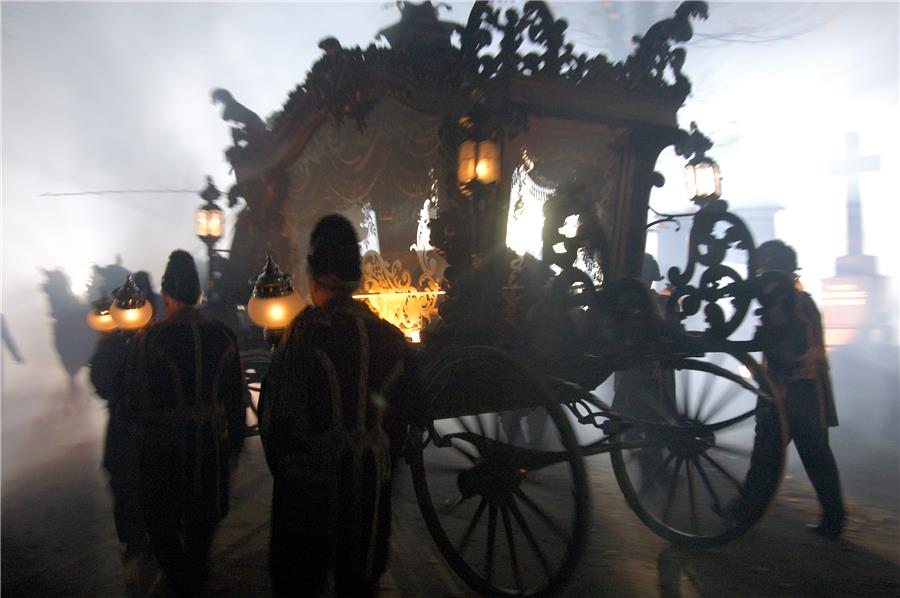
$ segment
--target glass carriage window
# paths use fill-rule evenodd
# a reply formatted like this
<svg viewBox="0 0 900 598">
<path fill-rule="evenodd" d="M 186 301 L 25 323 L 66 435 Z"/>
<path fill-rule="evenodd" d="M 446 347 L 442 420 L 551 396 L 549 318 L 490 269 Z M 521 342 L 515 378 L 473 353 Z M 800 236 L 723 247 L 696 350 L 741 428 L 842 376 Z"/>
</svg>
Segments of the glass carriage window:
<svg viewBox="0 0 900 598">
<path fill-rule="evenodd" d="M 528 253 L 538 259 L 541 259 L 542 237 L 542 232 L 544 221 L 543 206 L 546 201 L 553 193 L 553 189 L 539 185 L 528 174 L 533 166 L 527 154 L 523 153 L 522 163 L 514 170 L 512 177 L 507 228 L 506 246 L 520 255 Z"/>
<path fill-rule="evenodd" d="M 359 242 L 361 255 L 365 255 L 369 250 L 380 254 L 380 247 L 376 215 L 374 210 L 369 202 L 364 202 L 361 208 L 362 216 L 360 226 L 365 232 L 365 237 Z"/>
<path fill-rule="evenodd" d="M 430 224 L 431 220 L 437 217 L 438 207 L 437 181 L 432 170 L 428 173 L 431 179 L 431 192 L 430 196 L 424 199 L 418 217 L 416 233 L 415 244 L 410 247 L 410 251 L 420 252 L 424 252 L 435 249 L 430 243 Z"/>
<path fill-rule="evenodd" d="M 436 198 L 426 198 L 419 213 L 416 234 L 416 242 L 410 249 L 414 251 L 422 252 L 434 249 L 430 242 L 430 221 L 436 214 Z"/>
</svg>

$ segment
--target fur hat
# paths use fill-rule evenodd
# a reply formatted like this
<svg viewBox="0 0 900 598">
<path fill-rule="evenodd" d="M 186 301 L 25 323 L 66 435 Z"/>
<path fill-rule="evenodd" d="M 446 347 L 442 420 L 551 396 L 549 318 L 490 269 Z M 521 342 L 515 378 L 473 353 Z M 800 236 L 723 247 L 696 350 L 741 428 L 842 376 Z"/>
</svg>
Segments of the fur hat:
<svg viewBox="0 0 900 598">
<path fill-rule="evenodd" d="M 185 251 L 180 249 L 174 251 L 170 254 L 166 268 L 162 278 L 161 287 L 162 292 L 173 299 L 189 305 L 195 305 L 199 300 L 201 293 L 199 278 L 193 257 Z"/>
<path fill-rule="evenodd" d="M 331 214 L 320 219 L 314 228 L 310 238 L 310 244 L 307 260 L 310 271 L 319 283 L 330 288 L 355 288 L 362 276 L 358 238 L 352 224 L 345 217 L 335 214 Z"/>
</svg>

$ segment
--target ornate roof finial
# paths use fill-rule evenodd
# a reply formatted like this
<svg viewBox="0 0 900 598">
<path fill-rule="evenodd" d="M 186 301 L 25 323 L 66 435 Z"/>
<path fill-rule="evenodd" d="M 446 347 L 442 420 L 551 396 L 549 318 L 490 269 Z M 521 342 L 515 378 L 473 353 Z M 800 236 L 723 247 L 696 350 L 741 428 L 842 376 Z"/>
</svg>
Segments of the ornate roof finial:
<svg viewBox="0 0 900 598">
<path fill-rule="evenodd" d="M 450 6 L 445 3 L 440 3 L 436 6 L 429 1 L 418 4 L 400 1 L 397 5 L 401 14 L 401 20 L 397 23 L 379 31 L 376 37 L 384 37 L 392 48 L 401 50 L 413 44 L 427 44 L 436 43 L 449 46 L 451 34 L 457 28 L 456 24 L 439 20 L 438 15 L 438 8 L 445 8 L 449 10 Z"/>
</svg>

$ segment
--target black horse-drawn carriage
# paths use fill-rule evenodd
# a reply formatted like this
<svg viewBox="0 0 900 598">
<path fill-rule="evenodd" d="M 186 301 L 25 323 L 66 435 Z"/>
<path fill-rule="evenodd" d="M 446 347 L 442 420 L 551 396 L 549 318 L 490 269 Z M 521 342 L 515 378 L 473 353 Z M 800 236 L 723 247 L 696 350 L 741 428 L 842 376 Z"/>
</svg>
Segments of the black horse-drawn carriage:
<svg viewBox="0 0 900 598">
<path fill-rule="evenodd" d="M 425 392 L 412 424 L 406 455 L 426 525 L 453 569 L 475 590 L 488 594 L 538 595 L 557 591 L 576 567 L 589 528 L 590 496 L 584 457 L 609 451 L 615 475 L 629 505 L 652 531 L 675 543 L 706 547 L 738 537 L 760 517 L 777 488 L 783 461 L 781 406 L 753 352 L 764 348 L 764 327 L 743 342 L 728 338 L 763 296 L 758 289 L 790 282 L 756 277 L 750 267 L 755 250 L 750 232 L 717 195 L 698 193 L 685 269 L 671 269 L 665 311 L 639 277 L 644 256 L 650 191 L 664 182 L 654 170 L 659 153 L 671 145 L 698 171 L 711 164 L 704 154 L 711 144 L 696 130 L 679 130 L 676 115 L 691 87 L 682 70 L 692 19 L 707 17 L 704 2 L 687 2 L 635 40 L 635 51 L 621 63 L 577 54 L 564 38 L 565 26 L 542 1 L 502 10 L 477 1 L 464 26 L 438 20 L 436 8 L 401 2 L 402 21 L 380 33 L 386 44 L 344 49 L 334 37 L 320 42 L 324 54 L 267 124 L 222 89 L 213 93 L 232 125 L 234 144 L 226 153 L 238 181 L 228 194 L 232 203 L 244 202 L 228 260 L 220 263 L 212 299 L 223 310 L 247 303 L 248 282 L 271 252 L 286 271 L 303 271 L 307 234 L 319 216 L 338 211 L 360 225 L 365 280 L 358 296 L 403 330 L 418 349 Z M 244 326 L 241 342 L 257 378 L 265 371 L 267 356 L 259 329 Z M 615 372 L 638 382 L 619 388 L 612 406 L 592 392 Z M 701 330 L 686 330 L 685 318 L 703 312 Z M 731 508 L 742 495 L 756 499 L 741 511 Z M 743 269 L 730 265 L 736 252 L 745 261 Z"/>
</svg>

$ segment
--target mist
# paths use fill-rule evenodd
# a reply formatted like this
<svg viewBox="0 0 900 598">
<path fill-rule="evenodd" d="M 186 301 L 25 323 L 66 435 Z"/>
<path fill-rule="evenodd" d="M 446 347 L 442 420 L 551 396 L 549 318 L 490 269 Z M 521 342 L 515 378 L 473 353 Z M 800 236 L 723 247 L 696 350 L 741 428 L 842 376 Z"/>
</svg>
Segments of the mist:
<svg viewBox="0 0 900 598">
<path fill-rule="evenodd" d="M 46 270 L 63 269 L 77 298 L 85 289 L 93 266 L 120 263 L 130 271 L 147 270 L 157 289 L 167 256 L 175 248 L 187 249 L 205 268 L 206 248 L 193 234 L 193 215 L 208 174 L 223 191 L 235 182 L 222 152 L 231 144 L 230 130 L 209 98 L 213 88 L 225 88 L 264 119 L 279 109 L 320 54 L 318 40 L 335 35 L 345 47 L 370 44 L 377 31 L 399 19 L 394 3 L 2 3 L 2 286 L 0 309 L 21 360 L 6 346 L 2 354 L 2 479 L 4 499 L 24 500 L 44 487 L 34 474 L 74 451 L 95 465 L 82 473 L 104 483 L 99 464 L 106 414 L 82 367 L 71 385 L 55 347 L 50 305 L 42 289 Z M 708 21 L 696 23 L 684 68 L 694 87 L 678 118 L 683 129 L 693 120 L 716 143 L 710 153 L 723 168 L 724 197 L 735 207 L 778 203 L 774 232 L 797 249 L 807 290 L 820 302 L 822 279 L 833 275 L 835 258 L 846 253 L 846 179 L 829 173 L 832 164 L 846 158 L 846 133 L 858 132 L 861 156 L 879 155 L 881 169 L 860 175 L 866 254 L 878 256 L 879 272 L 893 280 L 894 319 L 897 311 L 896 281 L 900 278 L 900 244 L 893 218 L 897 193 L 894 180 L 900 161 L 900 53 L 897 3 L 713 3 Z M 896 510 L 898 491 L 898 356 L 895 318 L 893 342 L 886 349 L 849 347 L 832 354 L 840 425 L 831 433 L 849 501 L 871 501 Z M 678 3 L 550 3 L 556 15 L 569 20 L 568 38 L 581 51 L 622 61 L 633 46 L 628 39 L 673 12 Z M 669 149 L 657 164 L 667 183 L 650 197 L 656 211 L 682 211 L 687 205 L 680 173 L 684 163 Z M 454 3 L 441 18 L 464 22 L 472 3 Z M 860 364 L 880 373 L 878 378 L 860 375 Z M 241 205 L 225 214 L 232 225 Z M 93 194 L 102 190 L 153 192 Z M 792 473 L 800 463 L 791 451 Z"/>
</svg>

